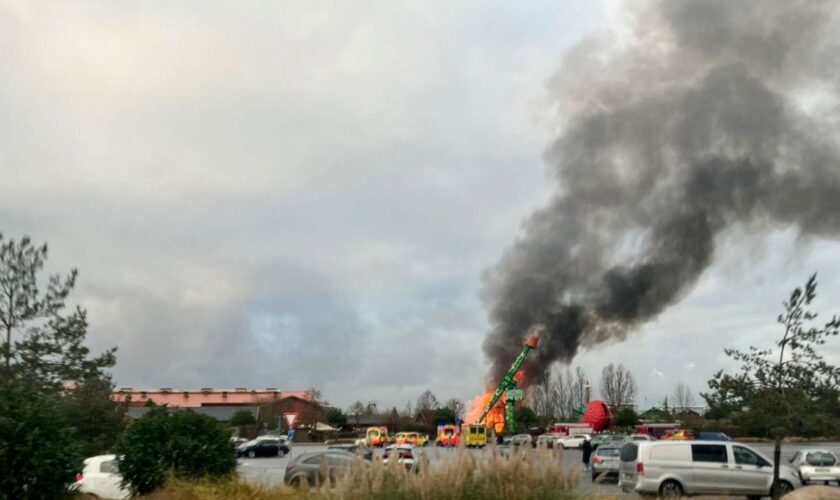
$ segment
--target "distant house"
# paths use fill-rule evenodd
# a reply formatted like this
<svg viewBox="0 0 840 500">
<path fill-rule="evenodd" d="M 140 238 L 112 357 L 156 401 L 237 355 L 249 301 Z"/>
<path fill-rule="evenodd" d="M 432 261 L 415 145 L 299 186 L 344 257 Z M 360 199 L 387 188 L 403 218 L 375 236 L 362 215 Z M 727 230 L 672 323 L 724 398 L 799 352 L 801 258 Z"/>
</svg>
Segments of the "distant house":
<svg viewBox="0 0 840 500">
<path fill-rule="evenodd" d="M 275 387 L 262 390 L 250 390 L 246 388 L 224 389 L 203 388 L 199 390 L 179 390 L 168 388 L 136 390 L 132 388 L 124 387 L 112 392 L 112 399 L 127 406 L 127 415 L 132 418 L 139 418 L 149 410 L 147 406 L 151 403 L 158 405 L 165 405 L 172 409 L 188 409 L 211 416 L 219 420 L 228 421 L 236 411 L 250 411 L 258 421 L 262 413 L 261 408 L 268 403 L 286 401 L 314 401 L 312 394 L 307 391 L 278 391 Z M 290 408 L 295 408 L 293 403 Z"/>
<path fill-rule="evenodd" d="M 347 415 L 347 422 L 346 426 L 348 426 L 355 432 L 363 432 L 368 427 L 372 427 L 387 426 L 389 423 L 389 418 L 387 415 L 373 414 L 356 414 L 356 415 Z"/>
</svg>

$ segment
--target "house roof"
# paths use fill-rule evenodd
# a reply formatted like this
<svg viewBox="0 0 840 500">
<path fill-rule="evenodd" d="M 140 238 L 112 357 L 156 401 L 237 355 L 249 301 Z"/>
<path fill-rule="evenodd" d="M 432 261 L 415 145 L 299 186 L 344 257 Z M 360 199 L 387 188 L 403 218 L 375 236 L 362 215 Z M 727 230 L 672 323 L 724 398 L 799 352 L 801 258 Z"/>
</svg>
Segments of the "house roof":
<svg viewBox="0 0 840 500">
<path fill-rule="evenodd" d="M 415 422 L 431 424 L 435 422 L 437 414 L 436 410 L 421 410 L 417 412 L 415 418 Z"/>
<path fill-rule="evenodd" d="M 145 406 L 149 400 L 159 405 L 167 405 L 171 407 L 194 408 L 209 406 L 215 406 L 254 405 L 270 401 L 294 397 L 310 401 L 315 399 L 310 391 L 279 391 L 274 388 L 269 388 L 262 390 L 249 390 L 245 388 L 227 389 L 218 389 L 206 388 L 198 390 L 181 390 L 168 388 L 136 390 L 132 388 L 122 388 L 112 392 L 112 399 L 116 402 L 126 403 L 130 406 Z"/>
</svg>

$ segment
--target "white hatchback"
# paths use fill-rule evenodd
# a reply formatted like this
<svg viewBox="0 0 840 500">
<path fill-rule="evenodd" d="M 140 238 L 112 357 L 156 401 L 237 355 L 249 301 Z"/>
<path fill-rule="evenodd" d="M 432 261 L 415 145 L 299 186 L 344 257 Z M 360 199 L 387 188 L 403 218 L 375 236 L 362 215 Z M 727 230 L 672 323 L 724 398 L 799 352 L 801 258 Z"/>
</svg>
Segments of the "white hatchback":
<svg viewBox="0 0 840 500">
<path fill-rule="evenodd" d="M 80 493 L 90 494 L 102 499 L 117 500 L 122 500 L 130 497 L 130 491 L 121 486 L 122 478 L 118 470 L 116 455 L 100 455 L 85 459 L 83 471 L 77 475 L 74 485 L 74 490 Z"/>
</svg>

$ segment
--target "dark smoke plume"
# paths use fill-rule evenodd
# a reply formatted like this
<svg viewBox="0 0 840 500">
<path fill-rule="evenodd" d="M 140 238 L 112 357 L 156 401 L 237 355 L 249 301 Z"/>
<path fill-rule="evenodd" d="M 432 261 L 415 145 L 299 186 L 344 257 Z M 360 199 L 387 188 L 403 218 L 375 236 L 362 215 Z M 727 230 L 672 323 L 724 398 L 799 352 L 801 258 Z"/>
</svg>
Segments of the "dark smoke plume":
<svg viewBox="0 0 840 500">
<path fill-rule="evenodd" d="M 528 364 L 528 377 L 543 375 L 555 361 L 569 362 L 581 347 L 621 338 L 681 299 L 713 262 L 716 240 L 729 234 L 793 228 L 802 237 L 836 236 L 840 231 L 840 159 L 838 149 L 840 62 L 840 17 L 834 1 L 802 1 L 666 0 L 624 10 L 625 29 L 583 42 L 569 52 L 551 85 L 564 121 L 562 133 L 545 155 L 559 186 L 551 202 L 525 220 L 523 233 L 497 266 L 486 273 L 485 299 L 494 328 L 483 345 L 493 364 L 490 383 L 498 380 L 521 349 L 522 340 L 531 330 L 541 333 L 540 347 Z"/>
</svg>

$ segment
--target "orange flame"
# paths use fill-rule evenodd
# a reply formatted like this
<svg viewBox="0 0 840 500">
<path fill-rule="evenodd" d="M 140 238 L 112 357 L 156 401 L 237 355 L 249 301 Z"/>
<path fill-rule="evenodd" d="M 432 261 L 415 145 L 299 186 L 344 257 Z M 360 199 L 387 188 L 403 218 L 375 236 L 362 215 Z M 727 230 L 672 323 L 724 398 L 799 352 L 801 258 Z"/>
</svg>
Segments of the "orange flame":
<svg viewBox="0 0 840 500">
<path fill-rule="evenodd" d="M 464 421 L 467 423 L 476 423 L 492 399 L 495 391 L 488 391 L 481 395 L 475 397 L 469 404 L 467 412 Z M 504 429 L 505 421 L 505 395 L 503 394 L 492 409 L 488 413 L 483 423 L 487 426 L 494 428 L 497 433 L 501 433 Z M 525 371 L 519 371 L 513 376 L 518 385 L 522 386 L 525 380 Z"/>
</svg>

